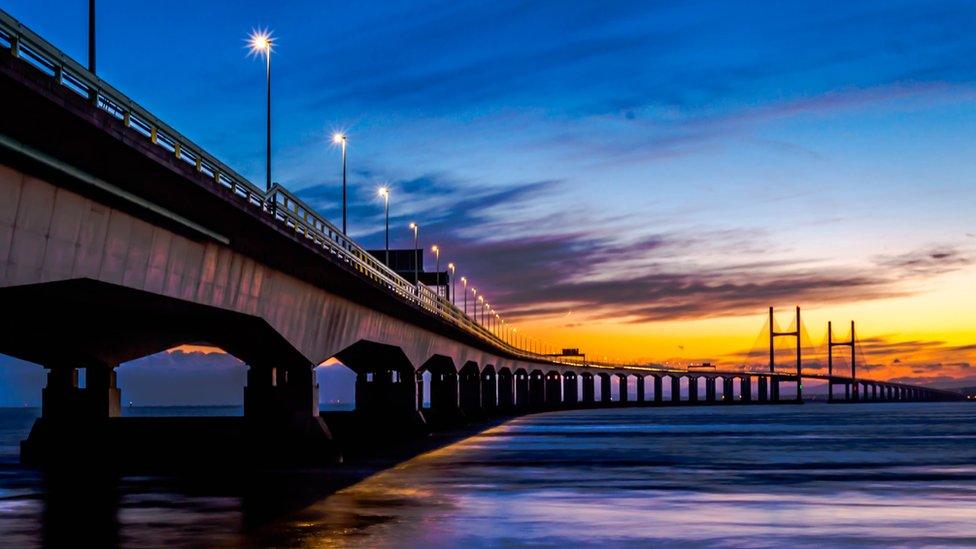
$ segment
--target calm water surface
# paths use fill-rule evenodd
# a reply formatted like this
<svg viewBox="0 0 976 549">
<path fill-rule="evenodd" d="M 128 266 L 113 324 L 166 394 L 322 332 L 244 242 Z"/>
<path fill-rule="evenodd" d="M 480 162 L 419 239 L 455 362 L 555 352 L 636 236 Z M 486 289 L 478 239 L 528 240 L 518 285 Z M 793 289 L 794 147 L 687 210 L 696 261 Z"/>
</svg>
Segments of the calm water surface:
<svg viewBox="0 0 976 549">
<path fill-rule="evenodd" d="M 0 536 L 12 545 L 27 546 L 63 541 L 66 531 L 78 530 L 73 539 L 134 546 L 192 545 L 428 547 L 534 545 L 667 546 L 943 546 L 976 544 L 976 406 L 963 403 L 608 410 L 552 413 L 525 417 L 399 465 L 332 494 L 289 504 L 293 482 L 246 482 L 243 477 L 213 483 L 130 476 L 111 480 L 114 490 L 92 489 L 80 498 L 73 484 L 50 479 L 15 466 L 16 440 L 24 435 L 31 415 L 19 410 L 0 412 L 0 446 L 5 460 L 0 476 Z M 324 480 L 311 474 L 298 481 L 306 488 Z M 263 509 L 279 502 L 288 510 L 268 515 Z"/>
</svg>

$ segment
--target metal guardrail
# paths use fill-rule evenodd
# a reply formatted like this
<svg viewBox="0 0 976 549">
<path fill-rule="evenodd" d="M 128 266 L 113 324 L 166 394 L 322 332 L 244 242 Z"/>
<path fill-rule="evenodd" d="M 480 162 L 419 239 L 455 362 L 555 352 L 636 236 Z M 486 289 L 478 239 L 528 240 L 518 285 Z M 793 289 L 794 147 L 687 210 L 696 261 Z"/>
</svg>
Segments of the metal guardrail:
<svg viewBox="0 0 976 549">
<path fill-rule="evenodd" d="M 350 266 L 362 276 L 383 287 L 394 295 L 508 353 L 525 358 L 554 363 L 561 362 L 541 354 L 514 346 L 465 314 L 450 302 L 423 284 L 413 284 L 379 261 L 288 190 L 277 184 L 265 192 L 100 78 L 0 9 L 0 45 L 9 50 L 12 55 L 32 65 L 62 85 L 118 119 L 124 126 L 141 134 L 151 142 L 227 189 L 313 242 L 335 259 Z"/>
<path fill-rule="evenodd" d="M 60 84 L 92 102 L 99 108 L 116 117 L 126 126 L 142 134 L 155 144 L 173 153 L 175 157 L 211 178 L 218 184 L 256 205 L 263 205 L 265 193 L 242 176 L 171 127 L 147 111 L 117 89 L 94 74 L 0 9 L 0 44 L 10 50 L 11 54 L 27 62 L 53 78 Z"/>
</svg>

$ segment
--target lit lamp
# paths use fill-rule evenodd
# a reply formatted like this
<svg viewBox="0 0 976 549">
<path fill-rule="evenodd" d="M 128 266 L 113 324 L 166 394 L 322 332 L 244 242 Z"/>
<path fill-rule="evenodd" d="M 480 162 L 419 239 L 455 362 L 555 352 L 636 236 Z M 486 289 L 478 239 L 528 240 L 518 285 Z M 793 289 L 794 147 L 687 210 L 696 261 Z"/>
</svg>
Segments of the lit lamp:
<svg viewBox="0 0 976 549">
<path fill-rule="evenodd" d="M 415 223 L 410 223 L 409 228 L 413 230 L 414 236 L 414 244 L 415 256 L 414 260 L 415 266 L 415 283 L 419 290 L 419 273 L 420 251 L 418 246 L 419 238 L 419 225 Z"/>
<path fill-rule="evenodd" d="M 343 133 L 337 132 L 333 134 L 332 139 L 333 143 L 341 146 L 342 156 L 341 154 L 342 176 L 342 229 L 343 235 L 347 235 L 347 201 L 346 166 L 346 156 L 347 136 Z"/>
<path fill-rule="evenodd" d="M 266 60 L 267 117 L 266 122 L 266 190 L 270 191 L 272 185 L 271 164 L 271 54 L 275 45 L 275 39 L 272 32 L 267 30 L 253 30 L 248 39 L 249 55 L 260 56 L 264 56 Z"/>
<path fill-rule="evenodd" d="M 390 195 L 389 188 L 384 186 L 379 188 L 378 195 L 384 198 L 385 208 L 385 263 L 388 268 L 389 266 L 389 197 Z"/>
<path fill-rule="evenodd" d="M 433 245 L 431 249 L 435 256 L 435 284 L 437 287 L 437 294 L 440 295 L 440 289 L 441 287 L 440 282 L 440 278 L 439 261 L 440 251 L 439 246 Z"/>
<path fill-rule="evenodd" d="M 448 264 L 448 268 L 451 274 L 450 278 L 451 290 L 451 300 L 452 304 L 456 305 L 455 300 L 455 290 L 456 286 L 455 277 L 456 270 L 455 266 L 453 262 Z"/>
</svg>

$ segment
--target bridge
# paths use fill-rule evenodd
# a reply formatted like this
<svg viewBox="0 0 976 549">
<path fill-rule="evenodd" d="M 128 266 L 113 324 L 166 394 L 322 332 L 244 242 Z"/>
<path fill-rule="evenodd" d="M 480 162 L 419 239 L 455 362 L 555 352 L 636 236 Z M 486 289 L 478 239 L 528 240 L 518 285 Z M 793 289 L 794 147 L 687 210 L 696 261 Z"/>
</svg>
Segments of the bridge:
<svg viewBox="0 0 976 549">
<path fill-rule="evenodd" d="M 802 380 L 819 379 L 844 388 L 848 401 L 961 400 L 960 394 L 916 386 L 823 373 L 804 373 L 798 351 L 795 370 L 776 370 L 771 354 L 769 370 L 693 371 L 659 365 L 621 365 L 562 357 L 527 349 L 475 320 L 422 283 L 409 282 L 370 254 L 280 184 L 262 190 L 8 15 L 0 11 L 0 319 L 0 352 L 42 365 L 47 371 L 41 415 L 21 449 L 26 462 L 72 459 L 83 449 L 136 440 L 146 423 L 122 422 L 115 369 L 121 363 L 189 343 L 214 344 L 247 364 L 243 425 L 234 424 L 265 454 L 335 454 L 333 434 L 320 412 L 314 367 L 334 357 L 356 373 L 355 428 L 360 434 L 421 433 L 470 419 L 543 410 L 609 406 L 772 403 L 803 401 Z M 781 384 L 795 385 L 796 398 L 780 398 Z M 192 430 L 192 421 L 183 421 L 178 428 Z M 770 337 L 789 336 L 770 329 Z"/>
</svg>

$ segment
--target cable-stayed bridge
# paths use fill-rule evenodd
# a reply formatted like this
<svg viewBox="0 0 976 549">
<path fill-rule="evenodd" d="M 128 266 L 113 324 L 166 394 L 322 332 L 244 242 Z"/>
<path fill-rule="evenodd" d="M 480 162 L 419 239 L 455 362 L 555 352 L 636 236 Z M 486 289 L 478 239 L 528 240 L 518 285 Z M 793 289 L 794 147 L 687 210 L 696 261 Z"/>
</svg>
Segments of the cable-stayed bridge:
<svg viewBox="0 0 976 549">
<path fill-rule="evenodd" d="M 314 367 L 334 356 L 356 373 L 356 428 L 373 433 L 420 431 L 474 417 L 576 407 L 717 403 L 770 403 L 802 401 L 804 379 L 823 379 L 858 401 L 962 399 L 956 393 L 816 371 L 804 371 L 801 325 L 792 333 L 770 328 L 770 339 L 796 337 L 800 342 L 792 369 L 770 352 L 769 369 L 745 367 L 729 371 L 692 371 L 655 365 L 600 364 L 529 349 L 478 322 L 425 285 L 406 281 L 281 185 L 259 188 L 5 13 L 0 12 L 0 300 L 3 310 L 0 352 L 40 364 L 48 371 L 41 415 L 23 448 L 26 459 L 38 461 L 61 458 L 87 446 L 115 443 L 122 422 L 116 372 L 118 364 L 190 342 L 218 346 L 247 364 L 243 429 L 264 450 L 284 453 L 330 449 L 332 436 L 320 413 Z M 796 386 L 794 398 L 780 397 L 783 384 Z M 124 432 L 136 438 L 144 424 Z"/>
</svg>

